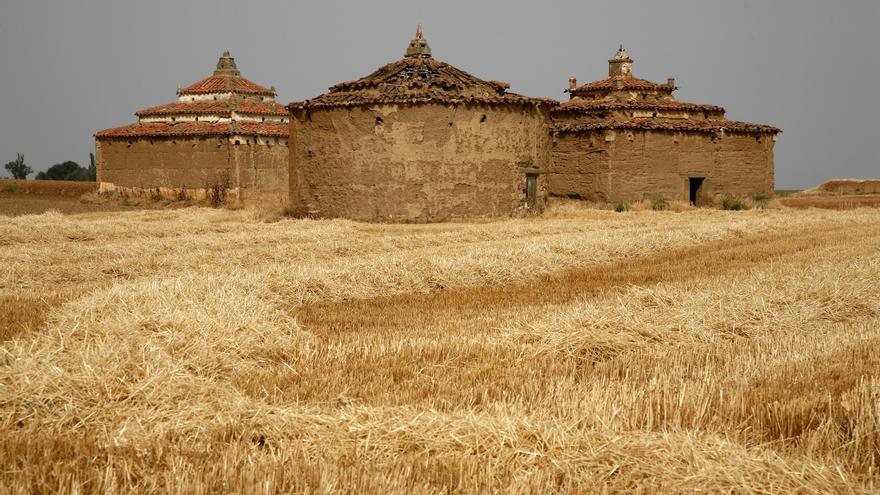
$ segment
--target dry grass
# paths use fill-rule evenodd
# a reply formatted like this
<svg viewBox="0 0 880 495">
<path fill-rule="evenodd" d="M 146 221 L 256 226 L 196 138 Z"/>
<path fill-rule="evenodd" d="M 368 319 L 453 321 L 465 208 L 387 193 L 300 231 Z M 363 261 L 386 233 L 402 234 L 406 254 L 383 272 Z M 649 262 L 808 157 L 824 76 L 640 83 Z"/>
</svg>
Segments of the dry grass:
<svg viewBox="0 0 880 495">
<path fill-rule="evenodd" d="M 875 195 L 880 194 L 880 179 L 833 179 L 825 182 L 816 187 L 802 191 L 801 195 L 811 196 L 816 195 Z"/>
<path fill-rule="evenodd" d="M 481 224 L 367 225 L 344 221 L 284 220 L 266 224 L 257 212 L 198 209 L 65 217 L 57 213 L 0 219 L 0 339 L 0 491 L 5 492 L 450 492 L 874 492 L 880 483 L 880 360 L 873 351 L 880 342 L 880 213 L 874 209 L 639 212 L 585 211 L 568 203 L 543 217 Z"/>
<path fill-rule="evenodd" d="M 867 207 L 880 207 L 880 196 L 856 196 L 836 195 L 834 196 L 800 197 L 784 198 L 779 200 L 782 205 L 793 208 L 816 208 L 840 210 L 844 210 Z"/>
</svg>

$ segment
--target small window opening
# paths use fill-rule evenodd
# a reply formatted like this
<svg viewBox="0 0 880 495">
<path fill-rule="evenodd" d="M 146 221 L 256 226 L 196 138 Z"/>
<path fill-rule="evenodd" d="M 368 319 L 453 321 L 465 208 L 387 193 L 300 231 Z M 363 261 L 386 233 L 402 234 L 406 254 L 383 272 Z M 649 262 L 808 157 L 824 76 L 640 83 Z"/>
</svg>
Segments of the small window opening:
<svg viewBox="0 0 880 495">
<path fill-rule="evenodd" d="M 240 140 L 235 140 L 235 144 L 234 142 L 235 145 L 240 145 Z"/>
<path fill-rule="evenodd" d="M 756 135 L 755 138 L 756 142 L 760 143 L 761 142 L 761 138 L 760 135 Z"/>
<path fill-rule="evenodd" d="M 484 114 L 482 114 L 480 119 L 480 123 L 485 123 L 487 119 L 487 116 Z"/>
<path fill-rule="evenodd" d="M 704 177 L 689 177 L 689 200 L 690 204 L 695 206 L 699 206 L 700 195 L 702 186 L 704 181 Z"/>
<path fill-rule="evenodd" d="M 375 121 L 375 125 L 379 126 L 383 125 L 384 121 L 381 116 L 377 116 Z"/>
</svg>

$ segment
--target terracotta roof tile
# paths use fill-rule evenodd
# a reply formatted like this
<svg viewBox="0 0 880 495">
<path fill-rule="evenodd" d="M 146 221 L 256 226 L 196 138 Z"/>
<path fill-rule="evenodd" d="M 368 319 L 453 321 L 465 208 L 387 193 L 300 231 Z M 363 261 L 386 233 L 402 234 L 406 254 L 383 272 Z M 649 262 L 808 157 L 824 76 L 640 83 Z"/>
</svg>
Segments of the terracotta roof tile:
<svg viewBox="0 0 880 495">
<path fill-rule="evenodd" d="M 561 133 L 573 133 L 603 130 L 649 130 L 683 132 L 687 131 L 694 132 L 714 133 L 718 132 L 741 133 L 778 133 L 782 130 L 772 126 L 727 120 L 682 120 L 660 119 L 633 119 L 625 121 L 615 121 L 609 120 L 591 123 L 556 124 L 551 128 L 555 131 Z"/>
<path fill-rule="evenodd" d="M 617 77 L 615 78 L 609 78 L 585 84 L 568 91 L 573 94 L 612 90 L 616 89 L 615 86 L 615 81 L 622 81 L 622 89 L 627 90 L 654 90 L 667 92 L 671 92 L 677 89 L 674 85 L 666 84 L 661 84 L 633 77 Z"/>
<path fill-rule="evenodd" d="M 95 134 L 95 138 L 122 138 L 210 136 L 251 135 L 280 137 L 289 137 L 289 125 L 280 123 L 235 121 L 226 123 L 196 122 L 159 123 L 137 123 L 101 131 Z"/>
<path fill-rule="evenodd" d="M 178 95 L 195 94 L 223 93 L 230 92 L 258 95 L 275 96 L 274 89 L 265 88 L 241 76 L 227 75 L 217 75 L 215 74 L 199 81 L 185 88 L 178 90 Z"/>
<path fill-rule="evenodd" d="M 220 101 L 174 102 L 149 108 L 135 112 L 138 117 L 173 115 L 214 115 L 229 116 L 234 111 L 239 114 L 248 115 L 261 115 L 284 116 L 288 114 L 283 104 L 256 102 L 241 100 L 227 100 Z"/>
<path fill-rule="evenodd" d="M 425 103 L 430 102 L 459 103 L 557 105 L 555 100 L 529 97 L 507 92 L 508 84 L 497 81 L 486 81 L 473 76 L 444 62 L 424 57 L 407 57 L 401 60 L 388 64 L 361 79 L 340 83 L 331 87 L 329 92 L 307 101 L 292 103 L 290 108 L 305 108 L 366 105 L 380 103 Z"/>
</svg>

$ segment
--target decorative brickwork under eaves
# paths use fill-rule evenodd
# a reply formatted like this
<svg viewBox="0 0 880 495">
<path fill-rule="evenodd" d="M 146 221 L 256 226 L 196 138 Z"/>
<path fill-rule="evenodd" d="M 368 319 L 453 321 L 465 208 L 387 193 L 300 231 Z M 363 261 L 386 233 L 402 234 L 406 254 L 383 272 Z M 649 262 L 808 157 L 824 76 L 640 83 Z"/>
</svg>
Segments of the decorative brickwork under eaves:
<svg viewBox="0 0 880 495">
<path fill-rule="evenodd" d="M 189 102 L 175 102 L 149 108 L 135 112 L 138 117 L 174 115 L 205 115 L 230 116 L 232 112 L 244 115 L 263 115 L 284 116 L 288 113 L 283 105 L 274 103 L 264 103 L 231 99 L 233 100 Z"/>
<path fill-rule="evenodd" d="M 572 100 L 561 104 L 552 111 L 556 113 L 570 112 L 575 113 L 591 113 L 612 110 L 648 110 L 671 111 L 716 112 L 724 112 L 725 108 L 714 105 L 689 103 L 670 100 L 629 100 L 602 99 L 598 100 Z"/>
<path fill-rule="evenodd" d="M 559 103 L 555 100 L 542 98 L 532 98 L 508 92 L 508 83 L 496 81 L 485 81 L 450 65 L 432 58 L 427 44 L 419 31 L 407 51 L 407 56 L 399 61 L 393 62 L 358 80 L 340 83 L 331 87 L 329 92 L 307 101 L 291 103 L 290 108 L 309 108 L 355 106 L 378 104 L 418 103 L 459 103 L 541 105 L 555 106 Z"/>
<path fill-rule="evenodd" d="M 608 120 L 603 122 L 585 123 L 557 124 L 551 127 L 553 131 L 559 133 L 575 133 L 608 130 L 636 130 L 682 132 L 719 133 L 759 133 L 776 134 L 782 131 L 772 126 L 727 120 L 667 120 L 646 118 L 621 121 Z"/>
<path fill-rule="evenodd" d="M 287 138 L 289 134 L 289 125 L 275 122 L 258 122 L 237 121 L 224 123 L 204 122 L 150 123 L 141 122 L 124 126 L 104 130 L 95 134 L 95 138 L 120 138 L 163 137 L 232 136 L 236 135 Z"/>
</svg>

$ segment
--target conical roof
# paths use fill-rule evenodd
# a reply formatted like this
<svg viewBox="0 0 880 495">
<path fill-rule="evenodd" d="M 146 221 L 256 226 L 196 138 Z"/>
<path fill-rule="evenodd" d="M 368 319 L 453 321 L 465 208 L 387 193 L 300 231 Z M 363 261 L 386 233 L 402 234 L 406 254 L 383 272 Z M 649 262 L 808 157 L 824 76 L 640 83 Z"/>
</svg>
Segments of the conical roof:
<svg viewBox="0 0 880 495">
<path fill-rule="evenodd" d="M 189 86 L 178 90 L 178 95 L 194 95 L 216 93 L 235 93 L 248 95 L 269 96 L 275 97 L 275 88 L 266 88 L 241 76 L 234 59 L 226 50 L 219 59 L 215 70 L 212 75 Z"/>
<path fill-rule="evenodd" d="M 352 106 L 393 103 L 424 103 L 428 102 L 455 103 L 461 102 L 495 104 L 558 104 L 554 99 L 531 98 L 506 91 L 510 85 L 504 82 L 483 80 L 451 65 L 433 58 L 430 49 L 419 28 L 406 50 L 404 58 L 381 67 L 372 73 L 357 80 L 339 83 L 330 88 L 329 92 L 307 101 L 290 104 L 296 108 L 317 107 Z"/>
<path fill-rule="evenodd" d="M 135 112 L 139 119 L 136 123 L 103 130 L 94 134 L 98 138 L 178 137 L 195 136 L 221 136 L 248 135 L 272 137 L 287 137 L 289 133 L 286 108 L 274 102 L 275 91 L 256 84 L 242 77 L 232 56 L 226 51 L 219 59 L 213 75 L 186 88 L 178 91 L 179 100 Z M 201 95 L 219 93 L 213 98 L 190 98 L 186 95 Z M 266 95 L 270 98 L 255 98 Z"/>
</svg>

